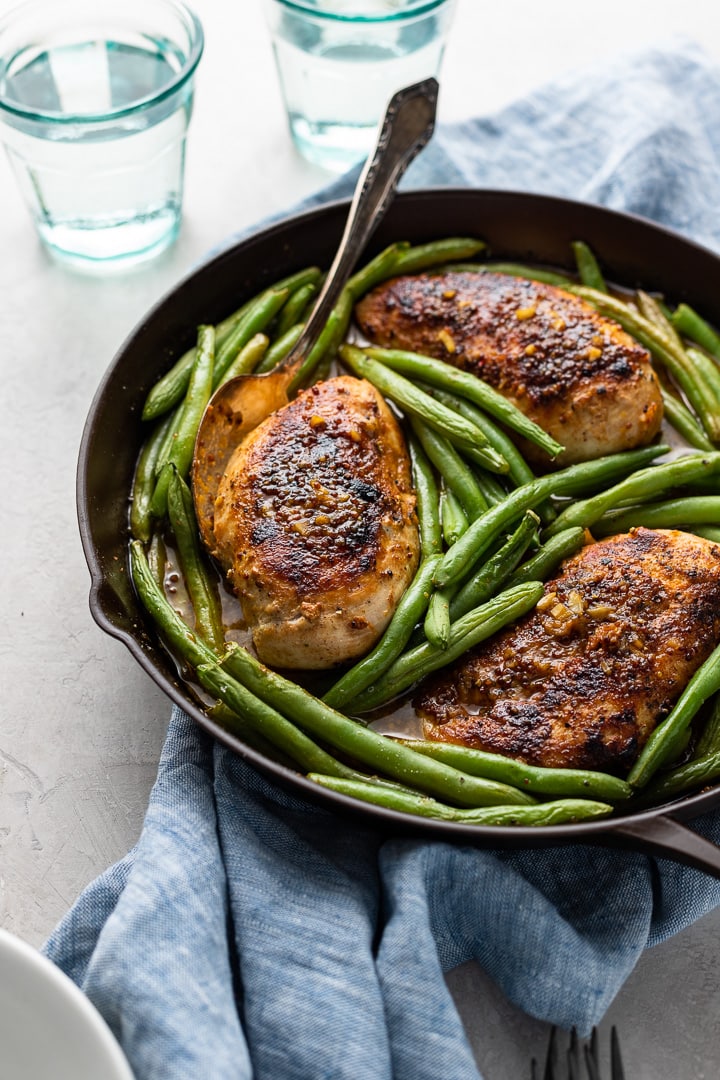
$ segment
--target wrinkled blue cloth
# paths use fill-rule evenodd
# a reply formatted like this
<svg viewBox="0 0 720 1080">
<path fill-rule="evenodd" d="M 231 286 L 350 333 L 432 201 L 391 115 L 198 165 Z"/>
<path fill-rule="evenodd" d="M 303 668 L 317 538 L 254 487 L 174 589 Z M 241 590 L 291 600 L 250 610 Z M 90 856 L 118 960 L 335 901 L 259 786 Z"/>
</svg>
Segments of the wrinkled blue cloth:
<svg viewBox="0 0 720 1080">
<path fill-rule="evenodd" d="M 207 737 L 179 710 L 174 711 L 141 838 L 132 853 L 88 887 L 46 944 L 46 953 L 82 987 L 113 1028 L 140 1080 L 245 1080 L 319 1080 L 330 1077 L 357 1080 L 469 1080 L 481 1076 L 441 973 L 467 959 L 476 958 L 512 1001 L 535 1016 L 584 1031 L 599 1020 L 645 948 L 679 930 L 720 903 L 720 883 L 690 869 L 642 855 L 583 846 L 547 851 L 492 852 L 420 840 L 388 838 L 291 797 Z M 651 217 L 720 249 L 720 71 L 692 47 L 670 52 L 654 51 L 550 86 L 494 116 L 443 129 L 406 176 L 406 185 L 471 184 L 571 195 Z M 720 813 L 695 823 L 700 831 L 720 843 Z M 353 178 L 344 178 L 315 201 L 349 192 Z"/>
</svg>

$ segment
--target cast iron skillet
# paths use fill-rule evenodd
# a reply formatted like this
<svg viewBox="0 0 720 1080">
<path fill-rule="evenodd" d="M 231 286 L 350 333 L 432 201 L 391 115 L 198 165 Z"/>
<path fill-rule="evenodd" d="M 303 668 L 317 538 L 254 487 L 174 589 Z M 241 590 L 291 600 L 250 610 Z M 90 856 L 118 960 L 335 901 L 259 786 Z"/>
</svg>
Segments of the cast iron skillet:
<svg viewBox="0 0 720 1080">
<path fill-rule="evenodd" d="M 205 730 L 281 784 L 332 810 L 357 815 L 381 828 L 493 848 L 547 846 L 576 842 L 628 847 L 663 854 L 720 877 L 720 849 L 679 823 L 720 805 L 720 786 L 624 817 L 543 828 L 474 826 L 420 818 L 366 804 L 322 788 L 251 749 L 208 717 L 190 689 L 182 682 L 133 593 L 128 564 L 128 503 L 135 463 L 145 434 L 139 415 L 148 389 L 194 341 L 198 323 L 217 323 L 242 301 L 288 273 L 312 264 L 329 266 L 349 210 L 345 201 L 287 219 L 233 246 L 193 272 L 151 310 L 123 344 L 102 381 L 89 412 L 80 449 L 77 490 L 80 532 L 92 579 L 90 608 L 99 626 L 125 643 L 134 657 L 172 700 L 185 709 Z M 417 243 L 454 235 L 478 236 L 489 242 L 493 257 L 572 268 L 570 242 L 581 238 L 590 244 L 599 257 L 610 281 L 662 292 L 674 303 L 687 300 L 715 325 L 720 325 L 720 258 L 680 236 L 640 218 L 573 201 L 531 194 L 463 189 L 433 189 L 398 195 L 373 239 L 368 257 L 394 240 L 405 239 Z"/>
</svg>

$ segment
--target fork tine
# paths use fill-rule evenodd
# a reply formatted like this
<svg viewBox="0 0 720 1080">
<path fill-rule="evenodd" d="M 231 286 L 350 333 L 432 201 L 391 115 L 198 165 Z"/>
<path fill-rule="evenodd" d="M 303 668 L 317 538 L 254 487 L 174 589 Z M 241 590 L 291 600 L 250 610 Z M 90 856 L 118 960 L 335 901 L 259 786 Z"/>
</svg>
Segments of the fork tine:
<svg viewBox="0 0 720 1080">
<path fill-rule="evenodd" d="M 583 1076 L 582 1063 L 583 1057 L 589 1080 L 601 1080 L 601 1073 L 599 1057 L 599 1038 L 597 1028 L 593 1028 L 589 1041 L 582 1043 L 579 1039 L 575 1028 L 571 1029 L 569 1041 L 563 1056 L 560 1047 L 559 1036 L 557 1027 L 553 1026 L 550 1033 L 543 1073 L 542 1080 L 582 1080 Z M 611 1080 L 625 1080 L 625 1074 L 621 1056 L 618 1029 L 613 1025 L 610 1035 Z M 537 1059 L 533 1057 L 531 1061 L 531 1080 L 540 1080 L 539 1072 L 540 1066 Z M 562 1061 L 567 1065 L 563 1072 Z"/>
<path fill-rule="evenodd" d="M 547 1053 L 543 1080 L 560 1080 L 556 1073 L 557 1057 L 557 1029 L 554 1025 L 551 1030 Z"/>
<path fill-rule="evenodd" d="M 589 1080 L 601 1080 L 600 1074 L 598 1068 L 593 1059 L 587 1044 L 584 1049 L 585 1062 L 588 1074 Z"/>
<path fill-rule="evenodd" d="M 591 1034 L 590 1042 L 585 1044 L 584 1049 L 585 1062 L 589 1077 L 589 1080 L 601 1080 L 599 1065 L 598 1046 L 598 1037 L 597 1028 L 593 1027 Z"/>
<path fill-rule="evenodd" d="M 579 1043 L 577 1035 L 577 1030 L 573 1027 L 570 1034 L 570 1039 L 566 1054 L 567 1060 L 567 1068 L 568 1080 L 581 1080 L 580 1069 L 580 1058 Z"/>
<path fill-rule="evenodd" d="M 593 1027 L 591 1031 L 590 1044 L 590 1051 L 594 1065 L 599 1069 L 599 1036 L 597 1027 Z"/>
<path fill-rule="evenodd" d="M 625 1075 L 620 1052 L 619 1038 L 617 1030 L 614 1025 L 611 1029 L 611 1080 L 625 1080 Z"/>
</svg>

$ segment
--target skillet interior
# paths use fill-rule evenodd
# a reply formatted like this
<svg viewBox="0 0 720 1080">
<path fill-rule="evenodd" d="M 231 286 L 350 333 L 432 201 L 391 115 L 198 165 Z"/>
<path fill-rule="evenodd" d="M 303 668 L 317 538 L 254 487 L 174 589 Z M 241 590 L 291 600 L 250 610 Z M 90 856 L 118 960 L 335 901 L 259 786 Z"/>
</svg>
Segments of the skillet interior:
<svg viewBox="0 0 720 1080">
<path fill-rule="evenodd" d="M 419 818 L 356 801 L 320 787 L 251 749 L 210 719 L 181 680 L 134 595 L 128 567 L 128 502 L 135 462 L 146 433 L 139 418 L 147 391 L 181 353 L 193 344 L 197 323 L 219 321 L 244 300 L 286 274 L 311 264 L 329 265 L 343 228 L 349 203 L 342 202 L 290 218 L 234 246 L 188 276 L 148 313 L 119 349 L 94 398 L 82 437 L 77 480 L 77 507 L 82 541 L 92 580 L 90 607 L 96 621 L 105 631 L 121 640 L 157 684 L 207 731 L 283 785 L 328 808 L 354 814 L 385 828 L 490 847 L 543 846 L 574 841 L 670 849 L 676 857 L 710 869 L 720 877 L 720 850 L 713 861 L 711 845 L 698 841 L 706 850 L 692 854 L 692 832 L 662 840 L 661 833 L 676 832 L 665 814 L 684 821 L 720 804 L 720 786 L 631 816 L 545 828 L 480 827 Z M 393 240 L 406 239 L 417 243 L 454 235 L 476 235 L 489 241 L 493 258 L 542 263 L 572 269 L 571 240 L 582 239 L 592 245 L 611 281 L 663 292 L 672 302 L 689 301 L 710 321 L 720 326 L 720 257 L 646 220 L 589 205 L 540 195 L 464 189 L 434 189 L 398 195 L 370 244 L 368 257 Z"/>
</svg>

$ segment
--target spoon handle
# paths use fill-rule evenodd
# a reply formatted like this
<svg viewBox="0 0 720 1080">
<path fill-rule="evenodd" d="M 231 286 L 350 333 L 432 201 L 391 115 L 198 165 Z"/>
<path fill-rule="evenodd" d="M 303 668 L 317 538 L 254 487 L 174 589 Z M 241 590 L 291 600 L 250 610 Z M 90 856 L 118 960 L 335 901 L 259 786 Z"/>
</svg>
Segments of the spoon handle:
<svg viewBox="0 0 720 1080">
<path fill-rule="evenodd" d="M 371 234 L 383 216 L 408 165 L 429 140 L 434 130 L 439 85 L 436 79 L 429 78 L 396 92 L 389 102 L 374 150 L 358 180 L 341 241 L 323 286 L 303 332 L 283 364 L 283 368 L 291 368 L 305 357 L 315 343 Z"/>
</svg>

